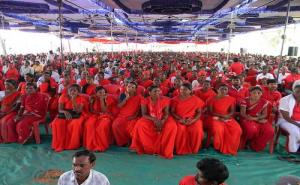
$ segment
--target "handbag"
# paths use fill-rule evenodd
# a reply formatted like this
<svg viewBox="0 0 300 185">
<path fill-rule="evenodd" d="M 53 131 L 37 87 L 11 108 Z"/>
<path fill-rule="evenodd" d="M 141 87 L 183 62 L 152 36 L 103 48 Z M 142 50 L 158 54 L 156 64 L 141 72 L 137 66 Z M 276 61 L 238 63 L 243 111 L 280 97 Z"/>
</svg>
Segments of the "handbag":
<svg viewBox="0 0 300 185">
<path fill-rule="evenodd" d="M 65 110 L 68 111 L 71 115 L 72 119 L 75 119 L 80 118 L 81 114 L 82 113 L 79 113 L 73 110 Z M 63 113 L 58 113 L 58 116 L 57 117 L 61 119 L 66 119 L 65 114 Z"/>
</svg>

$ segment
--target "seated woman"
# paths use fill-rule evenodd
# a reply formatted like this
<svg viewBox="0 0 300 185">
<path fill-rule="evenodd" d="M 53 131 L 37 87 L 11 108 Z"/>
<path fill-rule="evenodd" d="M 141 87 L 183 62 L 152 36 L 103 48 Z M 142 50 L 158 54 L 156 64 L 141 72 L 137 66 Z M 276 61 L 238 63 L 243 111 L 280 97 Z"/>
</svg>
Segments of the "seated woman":
<svg viewBox="0 0 300 185">
<path fill-rule="evenodd" d="M 262 151 L 266 146 L 269 141 L 273 139 L 274 135 L 274 130 L 271 123 L 268 122 L 267 113 L 268 101 L 262 98 L 262 89 L 258 86 L 253 86 L 249 91 L 251 96 L 245 99 L 241 103 L 241 125 L 243 132 L 240 145 L 240 148 L 244 148 L 247 142 L 249 142 L 250 148 L 255 151 Z"/>
<path fill-rule="evenodd" d="M 293 94 L 288 95 L 280 99 L 279 104 L 279 109 L 280 113 L 279 118 L 277 124 L 289 134 L 288 152 L 295 153 L 300 150 L 300 85 L 294 83 L 293 88 Z"/>
<path fill-rule="evenodd" d="M 209 123 L 208 128 L 208 132 L 212 135 L 214 148 L 222 153 L 236 155 L 239 147 L 242 131 L 239 125 L 232 116 L 235 112 L 235 98 L 228 96 L 228 88 L 226 84 L 221 84 L 218 88 L 218 94 L 214 97 L 208 102 L 209 117 L 208 119 Z"/>
<path fill-rule="evenodd" d="M 32 83 L 34 80 L 34 75 L 30 74 L 32 73 L 27 73 L 24 78 L 25 80 L 25 82 L 20 82 L 17 90 L 18 90 L 21 94 L 22 95 L 26 94 L 26 83 Z"/>
<path fill-rule="evenodd" d="M 9 124 L 9 120 L 13 119 L 16 114 L 19 107 L 20 99 L 20 93 L 16 90 L 17 86 L 17 82 L 14 80 L 9 79 L 4 82 L 5 87 L 5 95 L 1 101 L 0 118 L 0 143 L 7 143 L 16 142 L 17 140 L 16 125 L 14 124 Z"/>
<path fill-rule="evenodd" d="M 88 75 L 86 77 L 86 83 L 87 84 L 83 85 L 82 89 L 82 93 L 85 94 L 89 95 L 90 96 L 96 93 L 95 90 L 97 86 L 97 85 L 94 84 L 94 81 L 92 76 Z"/>
<path fill-rule="evenodd" d="M 201 112 L 204 106 L 204 102 L 199 98 L 191 94 L 192 92 L 192 86 L 188 83 L 183 83 L 180 88 L 180 95 L 176 97 L 172 100 L 171 109 L 172 116 L 176 119 L 177 127 L 177 134 L 175 144 L 175 149 L 176 153 L 180 155 L 187 154 L 198 153 L 201 147 L 203 136 L 204 136 L 203 131 L 202 121 L 200 120 Z"/>
<path fill-rule="evenodd" d="M 118 115 L 114 120 L 112 125 L 112 129 L 115 141 L 118 146 L 124 146 L 130 143 L 135 125 L 135 124 L 139 117 L 140 113 L 140 105 L 142 97 L 141 95 L 137 94 L 137 89 L 138 85 L 134 82 L 129 82 L 126 87 L 126 89 L 125 93 L 121 93 L 120 96 L 118 105 L 119 111 Z"/>
<path fill-rule="evenodd" d="M 111 127 L 113 119 L 117 104 L 117 100 L 115 99 L 113 95 L 108 95 L 106 91 L 101 85 L 96 88 L 96 94 L 90 98 L 90 111 L 91 115 L 86 121 L 84 127 L 85 127 L 84 132 L 84 145 L 88 150 L 95 151 L 99 151 L 101 152 L 107 150 L 109 146 L 113 141 L 112 129 Z"/>
<path fill-rule="evenodd" d="M 169 159 L 173 157 L 173 153 L 174 147 L 177 128 L 176 124 L 172 117 L 169 116 L 169 110 L 170 100 L 166 97 L 161 96 L 161 90 L 157 85 L 149 87 L 150 96 L 142 100 L 141 104 L 141 108 L 143 117 L 137 121 L 132 140 L 131 149 L 135 150 L 139 155 L 144 153 L 149 154 L 158 154 L 164 157 Z"/>
<path fill-rule="evenodd" d="M 57 93 L 58 91 L 58 86 L 54 79 L 51 77 L 51 73 L 49 72 L 45 72 L 43 76 L 44 77 L 44 81 L 42 82 L 41 83 L 38 88 L 39 92 L 44 93 L 49 95 L 50 99 L 48 109 L 50 113 L 50 119 L 51 121 L 54 120 L 54 119 L 58 113 L 58 101 L 59 97 Z"/>
<path fill-rule="evenodd" d="M 179 185 L 225 185 L 225 180 L 229 178 L 229 173 L 228 169 L 220 160 L 212 158 L 205 158 L 200 161 L 197 164 L 198 171 L 196 175 L 186 176 L 182 179 L 180 180 Z"/>
<path fill-rule="evenodd" d="M 80 86 L 76 84 L 71 84 L 68 89 L 68 94 L 64 95 L 63 93 L 59 99 L 59 104 L 58 108 L 59 112 L 58 116 L 53 121 L 51 124 L 52 126 L 52 148 L 57 152 L 65 150 L 70 150 L 79 148 L 81 145 L 81 139 L 83 131 L 83 123 L 85 119 L 85 115 L 83 113 L 83 107 L 87 104 L 86 99 L 83 95 L 79 94 L 80 90 Z"/>
<path fill-rule="evenodd" d="M 11 119 L 9 124 L 13 124 L 17 125 L 16 130 L 18 138 L 18 143 L 23 144 L 31 137 L 33 132 L 32 125 L 33 122 L 42 119 L 46 116 L 47 110 L 47 106 L 49 99 L 48 95 L 37 92 L 37 88 L 35 84 L 33 83 L 27 83 L 26 86 L 26 94 L 22 96 L 21 101 L 21 106 L 16 117 L 13 119 Z"/>
</svg>

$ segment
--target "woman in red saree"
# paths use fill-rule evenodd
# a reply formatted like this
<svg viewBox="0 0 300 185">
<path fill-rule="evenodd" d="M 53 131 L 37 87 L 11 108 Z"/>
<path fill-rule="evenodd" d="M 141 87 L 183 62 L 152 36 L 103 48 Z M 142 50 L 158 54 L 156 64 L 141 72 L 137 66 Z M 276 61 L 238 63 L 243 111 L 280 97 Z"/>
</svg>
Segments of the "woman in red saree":
<svg viewBox="0 0 300 185">
<path fill-rule="evenodd" d="M 5 95 L 1 101 L 0 118 L 0 143 L 7 143 L 16 142 L 18 137 L 17 138 L 16 128 L 16 124 L 9 124 L 9 120 L 13 119 L 17 113 L 17 110 L 19 106 L 20 94 L 17 90 L 16 92 L 17 82 L 14 80 L 9 79 L 5 81 Z"/>
<path fill-rule="evenodd" d="M 25 76 L 25 82 L 20 82 L 17 90 L 21 93 L 21 95 L 27 94 L 26 93 L 26 83 L 32 83 L 34 81 L 34 77 L 31 73 L 27 73 Z"/>
<path fill-rule="evenodd" d="M 204 136 L 203 131 L 202 121 L 200 120 L 201 112 L 204 106 L 204 102 L 199 98 L 193 95 L 191 95 L 192 91 L 192 86 L 188 83 L 184 83 L 180 88 L 180 95 L 176 97 L 172 100 L 171 109 L 172 116 L 176 119 L 177 127 L 177 133 L 175 143 L 175 150 L 177 154 L 181 155 L 185 154 L 198 153 L 201 147 L 203 136 Z"/>
<path fill-rule="evenodd" d="M 236 103 L 235 98 L 228 96 L 228 88 L 226 84 L 221 84 L 218 89 L 218 94 L 209 101 L 208 104 L 209 115 L 208 120 L 209 123 L 208 130 L 213 136 L 213 142 L 214 148 L 222 153 L 227 154 L 236 155 L 239 147 L 242 131 L 239 125 L 235 120 L 233 116 L 235 112 L 235 105 Z"/>
<path fill-rule="evenodd" d="M 269 141 L 273 139 L 274 135 L 274 130 L 271 123 L 269 123 L 267 118 L 268 112 L 268 106 L 269 102 L 261 97 L 262 95 L 262 90 L 259 86 L 255 86 L 250 89 L 250 97 L 245 99 L 241 104 L 241 125 L 243 132 L 240 147 L 244 148 L 247 142 L 248 142 L 251 149 L 258 152 L 263 150 L 266 146 Z"/>
<path fill-rule="evenodd" d="M 114 121 L 112 125 L 112 129 L 115 141 L 118 146 L 123 146 L 129 144 L 131 140 L 133 132 L 133 129 L 138 118 L 140 111 L 140 104 L 142 97 L 136 93 L 137 88 L 137 84 L 134 82 L 129 82 L 126 87 L 126 92 L 121 94 L 120 97 L 120 103 L 117 105 L 120 110 L 118 115 Z"/>
<path fill-rule="evenodd" d="M 173 158 L 173 153 L 176 135 L 177 129 L 176 123 L 173 118 L 169 114 L 169 110 L 170 100 L 166 97 L 161 96 L 161 90 L 157 85 L 149 87 L 150 96 L 142 100 L 141 104 L 141 108 L 143 117 L 138 120 L 135 127 L 131 146 L 130 148 L 134 150 L 139 154 L 158 154 L 164 157 L 169 159 Z"/>
<path fill-rule="evenodd" d="M 44 94 L 37 92 L 37 88 L 35 84 L 33 83 L 27 83 L 26 86 L 26 94 L 22 96 L 21 101 L 21 106 L 16 117 L 12 120 L 11 120 L 9 124 L 16 124 L 16 130 L 18 137 L 18 143 L 23 144 L 32 136 L 33 129 L 32 128 L 32 123 L 37 120 L 42 119 L 44 118 L 47 112 L 47 107 L 46 105 L 48 104 L 49 98 L 46 94 Z"/>
<path fill-rule="evenodd" d="M 90 111 L 91 115 L 86 121 L 84 127 L 85 127 L 84 132 L 84 146 L 89 150 L 94 151 L 98 151 L 102 152 L 108 149 L 109 145 L 113 143 L 113 136 L 111 127 L 115 110 L 117 105 L 117 101 L 113 95 L 108 95 L 106 91 L 101 85 L 96 88 L 96 94 L 91 97 L 90 102 Z"/>
<path fill-rule="evenodd" d="M 80 90 L 80 86 L 76 84 L 71 84 L 68 89 L 68 94 L 62 95 L 59 99 L 59 113 L 57 117 L 53 121 L 51 124 L 52 128 L 52 148 L 57 152 L 65 150 L 73 150 L 79 148 L 81 145 L 81 140 L 83 132 L 83 123 L 85 119 L 85 115 L 81 113 L 83 113 L 84 106 L 86 105 L 86 97 L 79 94 Z"/>
<path fill-rule="evenodd" d="M 59 97 L 57 93 L 58 91 L 58 85 L 52 77 L 50 72 L 45 72 L 44 75 L 44 82 L 42 82 L 38 88 L 39 90 L 39 92 L 44 93 L 49 95 L 50 99 L 48 109 L 50 113 L 50 119 L 53 120 L 56 116 L 58 113 L 58 101 Z"/>
<path fill-rule="evenodd" d="M 11 63 L 8 65 L 8 69 L 5 74 L 5 79 L 12 79 L 16 81 L 18 81 L 18 80 L 20 76 L 18 71 L 15 66 Z"/>
<path fill-rule="evenodd" d="M 85 94 L 89 95 L 90 96 L 96 93 L 95 91 L 97 86 L 97 85 L 94 84 L 93 77 L 89 75 L 87 76 L 86 77 L 86 84 L 82 86 L 82 93 Z"/>
</svg>

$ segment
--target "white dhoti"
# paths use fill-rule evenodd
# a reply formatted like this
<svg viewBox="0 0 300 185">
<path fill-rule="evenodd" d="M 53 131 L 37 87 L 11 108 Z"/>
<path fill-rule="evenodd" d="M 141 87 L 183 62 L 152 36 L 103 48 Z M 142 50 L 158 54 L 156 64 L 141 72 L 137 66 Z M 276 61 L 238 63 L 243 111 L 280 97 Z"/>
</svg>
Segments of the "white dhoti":
<svg viewBox="0 0 300 185">
<path fill-rule="evenodd" d="M 276 123 L 280 126 L 279 127 L 283 129 L 289 133 L 289 142 L 288 144 L 289 152 L 297 152 L 300 146 L 300 128 L 297 126 L 288 122 L 282 118 L 279 118 L 278 122 Z"/>
</svg>

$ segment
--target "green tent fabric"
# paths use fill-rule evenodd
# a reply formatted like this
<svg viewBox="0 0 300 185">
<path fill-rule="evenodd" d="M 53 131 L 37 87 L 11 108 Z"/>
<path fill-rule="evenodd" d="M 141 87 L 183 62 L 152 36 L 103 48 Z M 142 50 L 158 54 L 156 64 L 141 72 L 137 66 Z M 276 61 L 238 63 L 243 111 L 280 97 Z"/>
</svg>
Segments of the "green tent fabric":
<svg viewBox="0 0 300 185">
<path fill-rule="evenodd" d="M 284 155 L 284 147 L 280 145 L 280 150 L 273 154 L 269 154 L 267 148 L 265 152 L 258 153 L 250 151 L 240 151 L 236 157 L 222 155 L 212 149 L 202 149 L 197 155 L 176 156 L 171 160 L 164 159 L 158 156 L 144 155 L 139 155 L 124 148 L 112 146 L 107 152 L 101 153 L 96 153 L 97 159 L 95 169 L 107 175 L 112 185 L 176 185 L 182 177 L 186 175 L 195 174 L 197 170 L 195 166 L 197 161 L 205 157 L 215 157 L 223 161 L 228 167 L 230 171 L 230 178 L 225 182 L 229 185 L 273 185 L 280 176 L 289 175 L 300 175 L 300 165 L 285 161 L 278 160 L 278 156 Z M 52 176 L 48 177 L 46 172 L 58 172 L 67 171 L 71 169 L 71 159 L 74 151 L 65 151 L 60 153 L 56 153 L 51 150 L 51 137 L 43 135 L 42 138 L 43 144 L 37 145 L 32 142 L 23 146 L 18 144 L 1 144 L 0 147 L 0 185 L 28 185 L 51 184 L 56 184 L 58 178 Z"/>
</svg>

